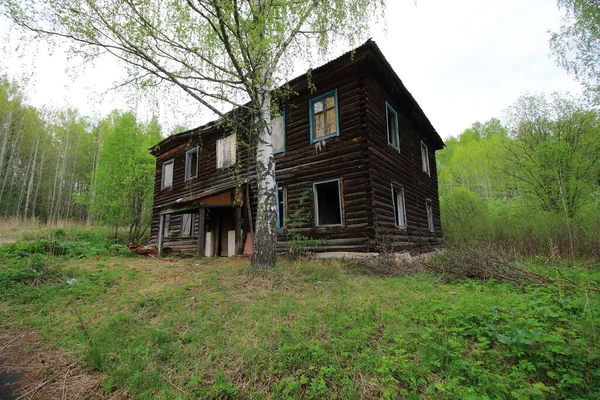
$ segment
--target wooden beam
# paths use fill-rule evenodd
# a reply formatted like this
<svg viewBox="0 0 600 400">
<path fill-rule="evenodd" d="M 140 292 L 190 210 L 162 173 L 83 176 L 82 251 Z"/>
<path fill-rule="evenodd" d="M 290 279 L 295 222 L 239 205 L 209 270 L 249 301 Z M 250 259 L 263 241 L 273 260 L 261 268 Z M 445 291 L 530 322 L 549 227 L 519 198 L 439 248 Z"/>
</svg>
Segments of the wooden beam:
<svg viewBox="0 0 600 400">
<path fill-rule="evenodd" d="M 206 208 L 198 208 L 198 233 L 197 256 L 198 258 L 202 258 L 204 255 L 205 247 L 204 249 L 205 243 L 205 220 Z"/>
<path fill-rule="evenodd" d="M 249 188 L 249 182 L 248 184 L 247 182 L 245 191 L 246 197 L 246 205 L 248 217 L 249 227 L 249 232 L 253 235 L 254 233 L 252 215 L 251 203 L 250 199 Z"/>
<path fill-rule="evenodd" d="M 242 224 L 242 207 L 235 207 L 235 245 L 236 249 L 235 250 L 235 254 L 243 254 L 242 234 L 241 230 Z"/>
<path fill-rule="evenodd" d="M 158 256 L 161 257 L 163 252 L 164 232 L 164 227 L 165 215 L 161 213 L 159 220 L 158 241 L 158 246 L 157 244 L 158 250 Z"/>
</svg>

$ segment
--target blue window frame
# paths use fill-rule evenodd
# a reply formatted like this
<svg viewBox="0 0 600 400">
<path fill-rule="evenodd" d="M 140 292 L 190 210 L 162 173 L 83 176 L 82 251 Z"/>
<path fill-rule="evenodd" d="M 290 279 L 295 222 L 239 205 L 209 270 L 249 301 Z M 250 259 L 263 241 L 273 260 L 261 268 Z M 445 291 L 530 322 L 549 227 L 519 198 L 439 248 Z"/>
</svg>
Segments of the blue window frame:
<svg viewBox="0 0 600 400">
<path fill-rule="evenodd" d="M 284 111 L 281 115 L 277 117 L 272 119 L 271 124 L 271 134 L 273 150 L 273 154 L 277 154 L 284 153 L 286 149 L 286 112 Z"/>
<path fill-rule="evenodd" d="M 315 219 L 315 226 L 343 226 L 342 203 L 342 195 L 340 179 L 327 180 L 329 181 L 318 182 L 313 184 Z"/>
<path fill-rule="evenodd" d="M 194 147 L 186 152 L 185 167 L 185 181 L 198 177 L 198 147 Z"/>
<path fill-rule="evenodd" d="M 395 148 L 399 151 L 400 149 L 399 135 L 398 120 L 398 114 L 391 106 L 387 101 L 386 104 L 386 121 L 387 133 L 388 141 L 389 145 Z"/>
<path fill-rule="evenodd" d="M 286 207 L 286 189 L 278 186 L 276 188 L 276 227 L 279 229 L 285 227 Z"/>
<path fill-rule="evenodd" d="M 311 144 L 321 140 L 324 140 L 332 137 L 339 136 L 338 100 L 337 95 L 337 89 L 319 96 L 310 100 L 309 105 L 309 116 L 311 140 Z"/>
</svg>

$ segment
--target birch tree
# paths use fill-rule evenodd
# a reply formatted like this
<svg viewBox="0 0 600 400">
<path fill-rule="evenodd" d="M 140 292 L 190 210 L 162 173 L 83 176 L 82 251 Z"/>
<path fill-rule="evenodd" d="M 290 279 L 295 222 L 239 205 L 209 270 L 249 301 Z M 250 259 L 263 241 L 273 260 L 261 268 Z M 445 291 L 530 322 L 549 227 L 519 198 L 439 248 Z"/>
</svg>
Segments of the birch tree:
<svg viewBox="0 0 600 400">
<path fill-rule="evenodd" d="M 274 266 L 275 260 L 276 239 L 275 220 L 275 169 L 271 139 L 270 122 L 273 109 L 273 91 L 287 80 L 291 65 L 299 58 L 308 57 L 317 49 L 323 54 L 340 39 L 352 46 L 366 36 L 370 22 L 383 12 L 385 0 L 85 0 L 59 1 L 35 0 L 5 0 L 3 12 L 18 25 L 37 34 L 43 39 L 60 37 L 69 40 L 75 52 L 89 58 L 108 53 L 128 65 L 129 76 L 127 81 L 145 87 L 164 83 L 177 86 L 206 109 L 224 118 L 219 104 L 240 108 L 251 118 L 252 126 L 238 125 L 237 130 L 255 132 L 250 137 L 255 138 L 258 204 L 252 265 L 261 268 Z"/>
</svg>

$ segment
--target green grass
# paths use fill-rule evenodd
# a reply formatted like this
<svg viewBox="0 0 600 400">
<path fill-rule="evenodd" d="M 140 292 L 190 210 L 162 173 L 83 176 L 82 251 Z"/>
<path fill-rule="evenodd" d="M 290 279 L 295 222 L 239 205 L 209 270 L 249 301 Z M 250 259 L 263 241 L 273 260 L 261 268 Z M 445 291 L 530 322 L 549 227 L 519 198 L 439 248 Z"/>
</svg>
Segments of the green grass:
<svg viewBox="0 0 600 400">
<path fill-rule="evenodd" d="M 15 330 L 33 327 L 47 341 L 59 346 L 106 375 L 105 390 L 122 386 L 136 398 L 525 398 L 600 398 L 600 349 L 598 343 L 600 297 L 596 291 L 567 290 L 559 284 L 520 288 L 507 283 L 464 281 L 447 284 L 428 274 L 385 279 L 357 274 L 340 262 L 282 261 L 273 271 L 252 272 L 246 259 L 156 260 L 111 255 L 111 244 L 91 244 L 82 239 L 69 241 L 71 248 L 57 256 L 43 251 L 40 242 L 0 245 L 0 326 Z M 589 268 L 560 266 L 563 275 L 586 286 L 600 280 L 600 265 Z M 534 269 L 556 276 L 556 266 L 531 262 Z M 66 246 L 60 238 L 56 247 Z"/>
</svg>

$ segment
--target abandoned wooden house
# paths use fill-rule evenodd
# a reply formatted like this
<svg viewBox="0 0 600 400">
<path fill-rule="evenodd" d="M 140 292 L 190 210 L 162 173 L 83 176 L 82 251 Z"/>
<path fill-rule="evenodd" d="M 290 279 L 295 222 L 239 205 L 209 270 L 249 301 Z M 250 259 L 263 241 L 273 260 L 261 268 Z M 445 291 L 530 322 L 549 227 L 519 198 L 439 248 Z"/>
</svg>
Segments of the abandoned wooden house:
<svg viewBox="0 0 600 400">
<path fill-rule="evenodd" d="M 296 94 L 287 100 L 279 117 L 273 120 L 273 144 L 276 162 L 278 251 L 287 251 L 294 240 L 294 233 L 310 238 L 318 251 L 364 252 L 369 251 L 428 251 L 442 242 L 435 151 L 443 148 L 444 143 L 420 107 L 395 73 L 375 43 L 369 41 L 358 48 L 312 71 L 311 81 L 304 75 L 288 82 Z M 167 250 L 201 256 L 228 256 L 250 252 L 257 206 L 254 149 L 247 137 L 243 140 L 222 122 L 215 122 L 168 137 L 150 150 L 156 158 L 155 192 L 151 239 L 161 253 Z"/>
</svg>

